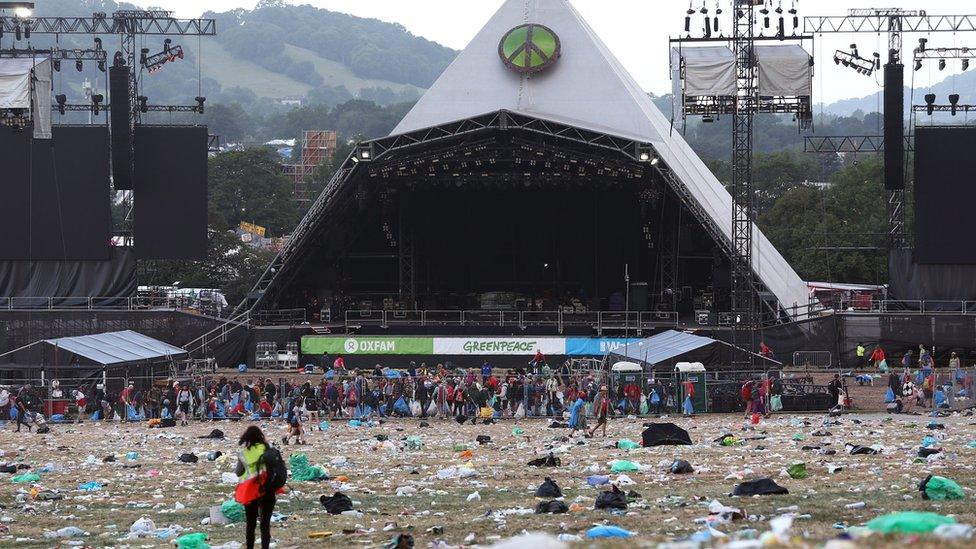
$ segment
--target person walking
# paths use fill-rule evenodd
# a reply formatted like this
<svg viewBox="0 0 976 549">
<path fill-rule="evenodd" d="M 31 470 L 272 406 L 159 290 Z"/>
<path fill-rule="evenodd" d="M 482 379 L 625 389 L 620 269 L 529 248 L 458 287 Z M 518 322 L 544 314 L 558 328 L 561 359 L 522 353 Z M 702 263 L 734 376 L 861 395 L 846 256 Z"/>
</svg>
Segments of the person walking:
<svg viewBox="0 0 976 549">
<path fill-rule="evenodd" d="M 828 391 L 831 396 L 832 401 L 834 406 L 841 406 L 841 402 L 839 401 L 839 397 L 842 386 L 839 374 L 834 374 L 833 379 L 829 382 L 828 387 Z"/>
<path fill-rule="evenodd" d="M 258 478 L 265 468 L 262 458 L 270 446 L 260 428 L 255 425 L 250 425 L 240 437 L 237 470 L 238 478 L 243 482 Z M 255 545 L 255 534 L 259 516 L 260 517 L 261 545 L 262 549 L 268 549 L 271 541 L 270 533 L 272 516 L 276 502 L 276 494 L 272 491 L 266 493 L 259 493 L 256 498 L 244 505 L 246 520 L 246 549 L 253 549 Z"/>
<path fill-rule="evenodd" d="M 593 407 L 596 423 L 592 429 L 587 433 L 588 437 L 594 436 L 595 432 L 602 427 L 602 435 L 605 439 L 609 415 L 609 408 L 610 400 L 607 386 L 603 385 L 594 399 Z"/>
</svg>

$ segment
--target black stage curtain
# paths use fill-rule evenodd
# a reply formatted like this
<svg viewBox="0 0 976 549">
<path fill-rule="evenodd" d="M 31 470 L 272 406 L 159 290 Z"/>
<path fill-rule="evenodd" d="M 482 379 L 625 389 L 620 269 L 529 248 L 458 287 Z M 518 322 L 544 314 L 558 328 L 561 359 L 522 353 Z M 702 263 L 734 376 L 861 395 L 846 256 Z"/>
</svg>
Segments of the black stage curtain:
<svg viewBox="0 0 976 549">
<path fill-rule="evenodd" d="M 136 290 L 135 270 L 137 265 L 132 249 L 114 248 L 111 252 L 111 259 L 104 261 L 85 260 L 81 261 L 0 261 L 0 298 L 16 298 L 13 303 L 35 307 L 41 305 L 26 298 L 71 297 L 83 298 L 90 297 L 105 297 L 109 298 L 128 297 L 134 295 Z M 68 301 L 64 305 L 73 305 Z"/>
</svg>

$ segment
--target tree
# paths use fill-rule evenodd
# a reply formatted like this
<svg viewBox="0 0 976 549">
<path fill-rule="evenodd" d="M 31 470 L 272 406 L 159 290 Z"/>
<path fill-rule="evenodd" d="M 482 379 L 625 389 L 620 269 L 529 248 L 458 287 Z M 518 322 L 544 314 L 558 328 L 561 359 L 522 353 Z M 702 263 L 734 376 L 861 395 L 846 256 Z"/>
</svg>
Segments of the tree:
<svg viewBox="0 0 976 549">
<path fill-rule="evenodd" d="M 248 221 L 268 228 L 269 235 L 281 236 L 291 232 L 300 217 L 299 207 L 292 199 L 292 182 L 282 172 L 278 157 L 272 150 L 264 148 L 254 148 L 241 151 L 224 152 L 211 158 L 209 168 L 209 206 L 211 225 L 218 230 L 236 227 L 242 221 Z"/>
</svg>

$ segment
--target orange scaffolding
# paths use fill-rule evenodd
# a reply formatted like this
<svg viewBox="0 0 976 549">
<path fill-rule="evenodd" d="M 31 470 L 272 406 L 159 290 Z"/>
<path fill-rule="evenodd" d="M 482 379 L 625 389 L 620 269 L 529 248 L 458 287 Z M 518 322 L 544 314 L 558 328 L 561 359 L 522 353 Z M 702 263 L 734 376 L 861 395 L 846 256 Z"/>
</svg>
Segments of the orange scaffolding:
<svg viewBox="0 0 976 549">
<path fill-rule="evenodd" d="M 284 174 L 293 181 L 293 199 L 299 202 L 307 202 L 312 200 L 309 185 L 316 169 L 327 161 L 331 159 L 337 149 L 337 132 L 330 130 L 305 130 L 303 134 L 300 164 L 286 164 L 282 166 Z"/>
</svg>

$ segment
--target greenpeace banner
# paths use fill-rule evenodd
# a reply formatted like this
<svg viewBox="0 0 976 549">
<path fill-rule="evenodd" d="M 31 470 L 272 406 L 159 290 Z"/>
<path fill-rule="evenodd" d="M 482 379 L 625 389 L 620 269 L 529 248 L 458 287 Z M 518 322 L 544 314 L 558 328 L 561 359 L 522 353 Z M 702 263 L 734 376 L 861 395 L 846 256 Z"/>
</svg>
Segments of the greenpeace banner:
<svg viewBox="0 0 976 549">
<path fill-rule="evenodd" d="M 441 355 L 534 355 L 537 350 L 541 350 L 544 355 L 566 355 L 566 349 L 565 338 L 553 337 L 509 337 L 467 338 L 459 337 L 457 338 L 434 338 L 434 354 Z"/>
<path fill-rule="evenodd" d="M 303 354 L 360 355 L 429 355 L 434 354 L 433 337 L 358 337 L 310 336 L 303 336 L 301 343 L 301 350 Z"/>
</svg>

